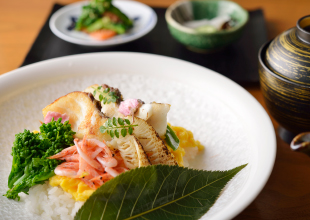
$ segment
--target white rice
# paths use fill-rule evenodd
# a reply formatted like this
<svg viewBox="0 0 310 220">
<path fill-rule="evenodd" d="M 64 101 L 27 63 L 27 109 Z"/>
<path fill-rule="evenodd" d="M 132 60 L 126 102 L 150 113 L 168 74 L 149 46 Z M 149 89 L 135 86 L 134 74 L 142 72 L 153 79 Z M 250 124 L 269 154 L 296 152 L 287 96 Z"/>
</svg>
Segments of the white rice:
<svg viewBox="0 0 310 220">
<path fill-rule="evenodd" d="M 31 187 L 29 191 L 29 195 L 25 199 L 25 205 L 27 210 L 31 212 L 41 216 L 42 219 L 47 220 L 54 220 L 58 219 L 65 220 L 72 220 L 79 209 L 84 203 L 79 201 L 77 202 L 72 198 L 71 194 L 65 192 L 59 187 L 51 187 L 47 181 L 44 185 L 38 185 Z"/>
<path fill-rule="evenodd" d="M 189 162 L 197 156 L 198 152 L 198 147 L 185 147 L 184 150 L 185 150 L 185 154 L 183 158 L 183 163 L 185 167 L 190 167 L 190 163 Z"/>
</svg>

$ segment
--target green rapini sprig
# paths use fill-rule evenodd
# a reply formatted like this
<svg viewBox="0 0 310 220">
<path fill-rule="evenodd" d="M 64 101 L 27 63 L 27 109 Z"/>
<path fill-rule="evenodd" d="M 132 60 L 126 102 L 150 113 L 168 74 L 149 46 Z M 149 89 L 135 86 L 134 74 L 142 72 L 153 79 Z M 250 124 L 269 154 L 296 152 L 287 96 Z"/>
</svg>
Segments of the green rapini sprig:
<svg viewBox="0 0 310 220">
<path fill-rule="evenodd" d="M 100 127 L 100 132 L 109 134 L 112 138 L 116 137 L 119 138 L 121 133 L 121 136 L 125 137 L 127 134 L 127 133 L 131 135 L 133 134 L 133 127 L 138 126 L 138 125 L 131 124 L 130 120 L 126 119 L 118 118 L 113 117 L 112 120 L 110 117 L 105 123 L 105 125 Z"/>
<path fill-rule="evenodd" d="M 116 95 L 117 94 L 113 91 L 110 91 L 110 88 L 106 88 L 102 91 L 101 92 L 102 86 L 98 86 L 97 88 L 93 87 L 94 91 L 93 92 L 93 96 L 96 96 L 97 92 L 99 95 L 99 101 L 103 103 L 104 104 L 110 104 L 111 102 L 116 103 L 117 101 L 120 97 Z"/>
<path fill-rule="evenodd" d="M 71 128 L 69 121 L 63 123 L 61 122 L 62 118 L 60 118 L 56 121 L 53 120 L 47 124 L 43 123 L 40 127 L 40 133 L 34 133 L 26 130 L 22 133 L 16 134 L 12 149 L 12 153 L 13 159 L 11 172 L 8 179 L 8 185 L 9 189 L 4 196 L 11 199 L 20 199 L 18 194 L 21 192 L 27 193 L 30 187 L 43 183 L 51 177 L 55 175 L 54 170 L 61 161 L 53 159 L 48 159 L 49 157 L 58 153 L 67 147 L 72 146 L 75 132 Z"/>
</svg>

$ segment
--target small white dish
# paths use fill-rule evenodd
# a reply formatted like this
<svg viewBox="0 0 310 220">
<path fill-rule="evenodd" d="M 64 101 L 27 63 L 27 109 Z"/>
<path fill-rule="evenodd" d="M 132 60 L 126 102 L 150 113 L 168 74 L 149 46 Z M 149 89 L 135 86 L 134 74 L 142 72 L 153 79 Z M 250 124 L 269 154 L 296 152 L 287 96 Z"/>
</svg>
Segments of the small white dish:
<svg viewBox="0 0 310 220">
<path fill-rule="evenodd" d="M 78 18 L 82 11 L 82 7 L 88 4 L 88 1 L 79 2 L 65 6 L 53 14 L 49 22 L 50 29 L 56 36 L 68 42 L 80 45 L 89 46 L 102 47 L 106 47 L 126 43 L 137 39 L 147 34 L 153 29 L 157 22 L 157 16 L 153 9 L 146 5 L 135 1 L 128 1 L 114 0 L 113 4 L 117 7 L 131 19 L 134 20 L 134 26 L 124 34 L 115 36 L 115 37 L 102 41 L 96 40 L 92 38 L 87 34 L 81 31 L 69 30 L 68 28 L 72 23 L 72 18 Z"/>
<path fill-rule="evenodd" d="M 153 101 L 172 104 L 167 120 L 173 125 L 181 126 L 193 132 L 195 138 L 206 147 L 192 162 L 191 167 L 198 169 L 213 170 L 226 170 L 248 163 L 248 165 L 229 182 L 214 205 L 201 219 L 215 220 L 232 219 L 250 204 L 262 190 L 270 175 L 274 164 L 276 153 L 276 141 L 274 129 L 268 114 L 252 95 L 240 86 L 227 78 L 209 69 L 181 60 L 162 56 L 139 53 L 117 52 L 104 52 L 75 55 L 52 59 L 25 66 L 0 76 L 0 149 L 2 157 L 0 161 L 0 191 L 3 195 L 7 189 L 7 180 L 11 167 L 11 149 L 15 134 L 21 132 L 25 129 L 37 130 L 43 117 L 41 112 L 43 108 L 61 96 L 73 91 L 80 91 L 89 86 L 96 83 L 100 84 L 105 83 L 114 87 L 119 88 L 125 98 L 139 98 L 147 103 Z M 24 201 L 25 195 L 19 203 L 0 195 L 0 213 L 4 213 L 7 219 L 38 220 L 42 218 L 26 210 Z"/>
</svg>

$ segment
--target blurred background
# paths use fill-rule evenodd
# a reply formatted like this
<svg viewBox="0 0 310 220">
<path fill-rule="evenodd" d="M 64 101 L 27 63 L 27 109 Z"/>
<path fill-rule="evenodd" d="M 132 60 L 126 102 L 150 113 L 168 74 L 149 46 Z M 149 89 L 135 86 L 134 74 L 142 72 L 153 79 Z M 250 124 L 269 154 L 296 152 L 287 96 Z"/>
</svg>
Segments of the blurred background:
<svg viewBox="0 0 310 220">
<path fill-rule="evenodd" d="M 0 0 L 0 74 L 10 71 L 20 66 L 27 53 L 48 16 L 52 7 L 55 3 L 66 4 L 77 2 L 74 0 L 28 0 L 27 1 L 21 0 L 10 1 L 4 0 Z M 263 9 L 268 32 L 268 38 L 271 39 L 288 28 L 295 26 L 296 22 L 300 17 L 309 13 L 310 1 L 308 0 L 234 0 L 247 10 L 252 10 L 260 8 Z M 172 0 L 138 0 L 141 2 L 154 7 L 167 7 L 176 1 Z"/>
</svg>

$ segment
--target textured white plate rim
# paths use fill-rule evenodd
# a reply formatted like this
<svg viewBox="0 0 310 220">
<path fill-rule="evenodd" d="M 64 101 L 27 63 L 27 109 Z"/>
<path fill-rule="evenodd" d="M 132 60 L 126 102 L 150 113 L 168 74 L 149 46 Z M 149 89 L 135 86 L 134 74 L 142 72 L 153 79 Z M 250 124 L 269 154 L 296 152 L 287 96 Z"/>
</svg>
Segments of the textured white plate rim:
<svg viewBox="0 0 310 220">
<path fill-rule="evenodd" d="M 49 22 L 49 26 L 52 32 L 58 37 L 64 40 L 72 43 L 86 46 L 90 46 L 101 47 L 117 45 L 126 43 L 137 39 L 145 35 L 151 31 L 155 26 L 157 22 L 157 16 L 154 10 L 150 7 L 142 3 L 134 1 L 122 0 L 113 0 L 119 3 L 125 2 L 130 4 L 142 6 L 150 10 L 152 14 L 147 26 L 144 26 L 143 29 L 139 30 L 139 32 L 116 41 L 88 41 L 80 39 L 75 38 L 67 35 L 61 32 L 55 25 L 56 21 L 61 15 L 71 11 L 73 7 L 79 6 L 81 7 L 88 1 L 85 1 L 69 4 L 58 10 L 52 15 Z"/>
<path fill-rule="evenodd" d="M 21 92 L 16 88 L 27 88 L 26 84 L 37 83 L 52 79 L 56 77 L 60 77 L 65 73 L 61 72 L 56 72 L 53 76 L 45 74 L 42 70 L 50 68 L 61 69 L 74 65 L 80 66 L 87 65 L 88 61 L 99 59 L 108 62 L 112 60 L 127 60 L 127 62 L 140 62 L 147 64 L 145 68 L 132 65 L 133 68 L 143 68 L 159 72 L 157 76 L 161 76 L 169 78 L 161 69 L 166 67 L 185 68 L 191 70 L 190 76 L 182 74 L 178 75 L 181 80 L 200 89 L 207 85 L 209 89 L 216 93 L 216 97 L 225 102 L 232 110 L 236 110 L 242 116 L 240 119 L 246 126 L 250 130 L 249 137 L 254 146 L 252 155 L 256 156 L 256 163 L 251 163 L 251 171 L 243 187 L 238 194 L 221 212 L 215 214 L 211 219 L 230 219 L 236 216 L 252 202 L 264 187 L 272 171 L 276 155 L 276 139 L 273 126 L 269 117 L 263 108 L 247 91 L 237 84 L 225 77 L 213 71 L 195 64 L 173 58 L 156 55 L 139 53 L 125 52 L 103 52 L 99 53 L 81 54 L 47 60 L 26 66 L 7 73 L 0 76 L 0 97 L 6 95 Z M 233 95 L 233 97 L 226 98 L 228 94 Z M 159 63 L 165 63 L 165 65 L 156 65 Z"/>
</svg>

